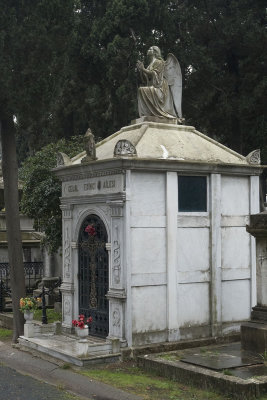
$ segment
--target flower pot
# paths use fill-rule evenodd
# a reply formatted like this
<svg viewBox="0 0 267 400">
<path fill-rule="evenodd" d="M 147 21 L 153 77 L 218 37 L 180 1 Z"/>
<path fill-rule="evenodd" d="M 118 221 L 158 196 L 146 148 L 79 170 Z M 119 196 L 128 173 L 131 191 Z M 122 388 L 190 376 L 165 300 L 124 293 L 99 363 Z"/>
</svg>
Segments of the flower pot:
<svg viewBox="0 0 267 400">
<path fill-rule="evenodd" d="M 26 322 L 26 324 L 28 324 L 32 322 L 33 320 L 34 313 L 35 312 L 31 311 L 28 310 L 24 312 L 24 318 Z"/>
<path fill-rule="evenodd" d="M 89 334 L 89 330 L 87 326 L 83 328 L 76 327 L 75 329 L 77 336 L 79 336 L 81 338 L 86 338 Z"/>
</svg>

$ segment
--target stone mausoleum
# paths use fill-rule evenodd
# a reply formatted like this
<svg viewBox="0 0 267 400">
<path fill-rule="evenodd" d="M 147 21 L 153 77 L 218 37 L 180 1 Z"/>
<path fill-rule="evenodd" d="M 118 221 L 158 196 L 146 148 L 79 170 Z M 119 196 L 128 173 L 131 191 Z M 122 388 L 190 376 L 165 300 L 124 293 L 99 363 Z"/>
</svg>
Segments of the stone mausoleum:
<svg viewBox="0 0 267 400">
<path fill-rule="evenodd" d="M 259 175 L 262 171 L 258 151 L 244 157 L 199 132 L 192 126 L 178 125 L 173 121 L 150 117 L 142 117 L 96 145 L 94 150 L 92 140 L 88 151 L 70 159 L 62 153 L 55 173 L 62 182 L 61 206 L 63 214 L 63 283 L 61 287 L 63 299 L 63 327 L 67 332 L 71 330 L 73 320 L 81 313 L 94 318 L 90 328 L 90 335 L 105 338 L 118 338 L 122 346 L 134 346 L 143 344 L 223 335 L 239 330 L 241 321 L 249 320 L 251 307 L 256 304 L 256 271 L 255 240 L 246 230 L 250 214 L 259 213 Z"/>
</svg>

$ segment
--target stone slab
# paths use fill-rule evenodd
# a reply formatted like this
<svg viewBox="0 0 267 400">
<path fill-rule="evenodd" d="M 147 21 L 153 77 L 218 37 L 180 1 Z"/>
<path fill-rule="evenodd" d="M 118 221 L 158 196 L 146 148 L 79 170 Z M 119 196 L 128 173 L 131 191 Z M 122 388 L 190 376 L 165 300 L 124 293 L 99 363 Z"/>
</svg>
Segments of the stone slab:
<svg viewBox="0 0 267 400">
<path fill-rule="evenodd" d="M 258 378 L 263 377 L 263 378 L 267 376 L 267 366 L 262 364 L 263 365 L 251 366 L 245 367 L 232 370 L 231 373 L 235 376 L 239 377 L 243 379 L 248 379 L 256 377 Z"/>
<path fill-rule="evenodd" d="M 187 363 L 196 365 L 219 371 L 240 367 L 258 364 L 262 364 L 263 360 L 258 356 L 250 352 L 241 349 L 236 346 L 231 346 L 216 348 L 216 347 L 210 350 L 199 352 L 181 359 L 180 361 Z"/>
<path fill-rule="evenodd" d="M 112 343 L 102 340 L 98 338 L 88 337 L 88 339 L 83 347 L 87 347 L 88 351 L 86 355 L 80 354 L 86 352 L 84 348 L 81 348 L 80 340 L 75 337 L 59 335 L 46 334 L 31 338 L 23 336 L 19 337 L 19 342 L 20 346 L 23 350 L 36 351 L 40 354 L 44 354 L 53 358 L 64 361 L 68 363 L 80 366 L 86 365 L 92 363 L 117 361 L 120 355 L 117 353 L 112 355 Z"/>
</svg>

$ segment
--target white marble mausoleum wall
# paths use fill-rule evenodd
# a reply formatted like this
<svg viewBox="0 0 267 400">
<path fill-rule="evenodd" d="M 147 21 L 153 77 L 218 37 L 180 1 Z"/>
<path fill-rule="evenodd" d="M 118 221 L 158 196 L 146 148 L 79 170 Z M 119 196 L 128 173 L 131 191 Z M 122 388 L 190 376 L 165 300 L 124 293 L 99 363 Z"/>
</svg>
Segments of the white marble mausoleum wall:
<svg viewBox="0 0 267 400">
<path fill-rule="evenodd" d="M 240 321 L 249 319 L 251 307 L 255 304 L 255 241 L 246 231 L 250 213 L 258 211 L 258 177 L 213 174 L 207 175 L 207 212 L 179 212 L 177 200 L 178 187 L 177 183 L 179 173 L 153 173 L 131 172 L 131 195 L 131 273 L 132 331 L 134 343 L 168 340 L 170 333 L 177 339 L 201 337 L 230 332 L 239 329 Z M 170 262 L 171 254 L 167 242 L 174 243 L 175 263 Z M 172 226 L 167 227 L 167 214 L 171 214 L 171 224 L 175 224 L 175 230 L 171 231 Z M 171 186 L 166 190 L 170 174 L 173 174 Z"/>
</svg>

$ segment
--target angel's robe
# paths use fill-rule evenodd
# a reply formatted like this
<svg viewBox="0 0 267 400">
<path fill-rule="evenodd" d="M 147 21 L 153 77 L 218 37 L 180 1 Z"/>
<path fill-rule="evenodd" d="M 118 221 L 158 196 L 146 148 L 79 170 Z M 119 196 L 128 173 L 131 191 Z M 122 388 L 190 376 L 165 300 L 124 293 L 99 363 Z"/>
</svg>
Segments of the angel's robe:
<svg viewBox="0 0 267 400">
<path fill-rule="evenodd" d="M 177 118 L 171 93 L 167 81 L 164 77 L 164 72 L 165 64 L 164 60 L 160 59 L 155 59 L 146 69 L 150 72 L 142 71 L 140 72 L 142 81 L 147 83 L 147 86 L 143 86 L 139 87 L 138 92 L 138 106 L 139 116 L 154 116 L 161 117 L 169 119 Z"/>
</svg>

